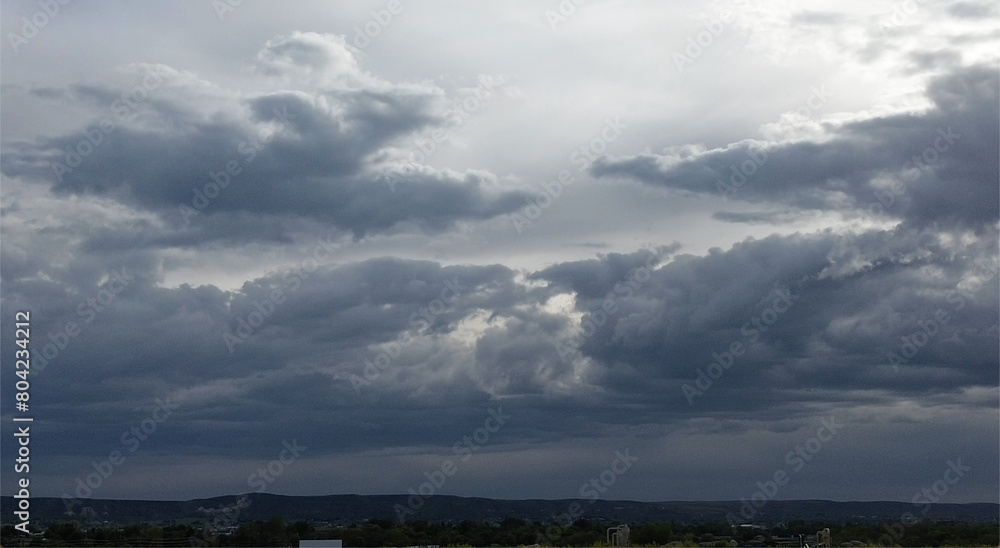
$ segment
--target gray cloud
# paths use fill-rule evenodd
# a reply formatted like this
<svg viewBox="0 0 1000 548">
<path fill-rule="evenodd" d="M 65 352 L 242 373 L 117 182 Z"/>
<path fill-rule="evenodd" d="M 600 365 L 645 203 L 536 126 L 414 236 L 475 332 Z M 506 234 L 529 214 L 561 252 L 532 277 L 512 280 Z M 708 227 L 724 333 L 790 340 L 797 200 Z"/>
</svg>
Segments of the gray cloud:
<svg viewBox="0 0 1000 548">
<path fill-rule="evenodd" d="M 114 105 L 126 112 L 120 118 L 104 117 L 112 126 L 95 123 L 68 134 L 15 145 L 4 154 L 0 166 L 7 177 L 24 177 L 51 185 L 54 193 L 97 195 L 160 214 L 168 228 L 134 245 L 186 245 L 185 224 L 194 224 L 200 241 L 218 238 L 220 223 L 223 231 L 269 239 L 269 230 L 260 231 L 259 217 L 266 226 L 279 226 L 295 219 L 308 219 L 352 233 L 356 237 L 408 226 L 440 233 L 457 220 L 487 219 L 522 207 L 527 193 L 493 191 L 494 175 L 481 170 L 458 172 L 425 167 L 401 173 L 402 162 L 385 157 L 397 139 L 444 124 L 445 107 L 441 90 L 422 85 L 394 85 L 361 72 L 353 53 L 340 37 L 299 32 L 268 43 L 258 56 L 261 73 L 299 82 L 298 75 L 320 88 L 314 91 L 277 91 L 243 97 L 205 88 L 167 67 L 149 67 L 148 92 L 134 97 L 154 96 L 159 86 L 171 87 L 177 96 L 172 99 L 158 99 L 115 103 L 123 90 L 77 85 L 72 92 L 95 105 Z M 208 100 L 221 104 L 213 110 L 205 111 L 185 106 Z M 42 88 L 34 93 L 52 97 L 53 93 Z"/>
<path fill-rule="evenodd" d="M 349 44 L 382 5 L 318 4 L 300 8 L 245 4 L 220 21 L 209 5 L 70 4 L 23 48 L 1 50 L 4 83 L 0 149 L 0 314 L 9 321 L 18 310 L 32 311 L 32 409 L 39 432 L 31 479 L 37 496 L 66 493 L 165 399 L 178 407 L 94 496 L 181 498 L 247 491 L 247 478 L 293 437 L 310 449 L 269 490 L 282 494 L 405 493 L 482 423 L 488 409 L 501 407 L 511 418 L 443 490 L 471 496 L 577 497 L 579 484 L 606 468 L 612 451 L 628 447 L 641 459 L 606 497 L 651 500 L 744 498 L 830 415 L 846 426 L 781 497 L 908 500 L 959 454 L 976 470 L 949 494 L 949 502 L 996 500 L 998 335 L 998 104 L 994 9 L 969 2 L 921 6 L 889 25 L 864 2 L 822 2 L 805 11 L 736 2 L 731 25 L 694 0 L 663 6 L 587 4 L 553 30 L 536 3 L 469 4 L 448 0 L 437 5 L 406 5 L 360 52 Z M 0 3 L 7 38 L 39 7 L 30 0 Z M 490 73 L 504 78 L 475 109 L 455 110 L 483 93 L 476 83 Z M 170 49 L 149 39 L 152 21 L 176 23 Z M 67 147 L 90 153 L 57 175 L 50 162 L 67 162 Z M 621 120 L 623 131 L 612 143 L 598 137 L 607 120 Z M 539 213 L 522 232 L 506 214 Z M 3 409 L 0 435 L 10 436 L 12 408 Z M 669 58 L 679 50 L 692 59 L 680 72 Z M 14 349 L 14 331 L 3 329 L 0 346 Z"/>
<path fill-rule="evenodd" d="M 998 372 L 995 274 L 998 259 L 987 243 L 962 250 L 943 245 L 929 232 L 773 237 L 698 256 L 680 255 L 658 267 L 677 247 L 554 265 L 529 277 L 546 285 L 533 289 L 514 282 L 515 272 L 501 266 L 463 267 L 386 258 L 338 267 L 294 268 L 257 279 L 230 293 L 210 286 L 163 289 L 141 272 L 91 324 L 88 309 L 37 322 L 37 333 L 59 333 L 65 321 L 77 321 L 85 331 L 39 375 L 38 385 L 54 403 L 38 405 L 75 449 L 100 443 L 137 414 L 137 403 L 171 396 L 182 406 L 165 444 L 177 452 L 192 444 L 228 454 L 252 450 L 254 436 L 291 429 L 346 428 L 359 434 L 334 445 L 313 441 L 325 452 L 449 442 L 413 425 L 467 415 L 468 409 L 501 396 L 533 421 L 509 430 L 512 440 L 554 440 L 585 435 L 587 416 L 611 428 L 631 428 L 660 416 L 698 417 L 708 410 L 733 417 L 805 420 L 813 410 L 792 406 L 810 401 L 837 408 L 847 401 L 870 404 L 991 386 Z M 66 291 L 60 283 L 9 281 L 4 314 L 30 302 L 39 310 L 76 310 L 108 283 Z M 737 341 L 747 350 L 695 407 L 688 404 L 681 389 Z M 942 309 L 950 320 L 895 371 L 886 357 Z M 611 300 L 615 307 L 567 360 L 560 349 Z M 574 308 L 585 315 L 582 323 L 540 306 L 566 293 L 576 295 Z M 792 303 L 771 325 L 755 324 L 783 288 L 790 292 Z M 365 363 L 402 341 L 400 352 L 373 378 L 365 377 Z M 265 320 L 229 351 L 223 334 L 236 335 L 258 310 Z M 476 335 L 464 335 L 462 326 L 477 316 L 487 323 Z M 84 403 L 95 387 L 109 392 L 100 402 Z M 452 301 L 435 311 L 434 299 L 451 299 L 448 286 L 460 288 Z M 373 421 L 383 425 L 377 433 L 356 430 Z M 89 425 L 106 423 L 103 439 Z M 567 421 L 563 413 L 577 413 L 584 422 Z M 411 417 L 402 422 L 389 419 L 404 411 Z M 369 378 L 359 391 L 352 379 Z M 962 283 L 975 277 L 982 279 L 975 287 Z M 561 403 L 536 398 L 559 395 Z M 318 416 L 337 416 L 333 424 Z"/>
<path fill-rule="evenodd" d="M 594 162 L 590 172 L 599 177 L 626 177 L 657 186 L 706 194 L 714 194 L 748 202 L 773 202 L 808 209 L 884 214 L 917 225 L 967 226 L 975 228 L 995 223 L 998 217 L 996 180 L 1000 175 L 996 153 L 998 138 L 993 120 L 1000 116 L 997 108 L 998 86 L 992 67 L 968 67 L 933 81 L 926 91 L 935 108 L 921 115 L 896 115 L 850 123 L 828 129 L 829 135 L 822 141 L 805 140 L 776 143 L 745 141 L 683 157 L 644 154 L 620 159 L 603 157 Z"/>
<path fill-rule="evenodd" d="M 996 15 L 997 11 L 997 7 L 994 3 L 982 2 L 984 3 L 970 2 L 957 2 L 948 6 L 947 10 L 950 15 L 961 18 L 978 19 Z"/>
<path fill-rule="evenodd" d="M 842 14 L 834 12 L 810 11 L 805 11 L 795 14 L 792 18 L 792 24 L 825 25 L 834 25 L 843 22 L 846 17 Z"/>
</svg>

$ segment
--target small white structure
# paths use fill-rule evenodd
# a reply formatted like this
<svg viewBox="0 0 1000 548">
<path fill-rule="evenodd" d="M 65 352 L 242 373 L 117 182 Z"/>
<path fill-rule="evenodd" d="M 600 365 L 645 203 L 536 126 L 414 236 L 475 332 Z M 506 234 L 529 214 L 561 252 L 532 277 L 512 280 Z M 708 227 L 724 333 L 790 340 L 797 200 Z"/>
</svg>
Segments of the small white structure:
<svg viewBox="0 0 1000 548">
<path fill-rule="evenodd" d="M 818 547 L 831 548 L 832 546 L 831 530 L 829 528 L 825 528 L 822 530 L 817 532 Z"/>
<path fill-rule="evenodd" d="M 623 524 L 616 527 L 612 527 L 607 530 L 608 542 L 611 545 L 617 547 L 626 547 L 630 545 L 630 538 L 629 540 L 630 529 L 627 524 Z"/>
<path fill-rule="evenodd" d="M 299 548 L 343 548 L 341 539 L 331 539 L 329 540 L 299 540 Z"/>
<path fill-rule="evenodd" d="M 825 528 L 816 532 L 816 543 L 814 548 L 832 548 L 832 541 L 831 532 L 829 528 Z M 808 547 L 808 543 L 806 546 Z"/>
</svg>

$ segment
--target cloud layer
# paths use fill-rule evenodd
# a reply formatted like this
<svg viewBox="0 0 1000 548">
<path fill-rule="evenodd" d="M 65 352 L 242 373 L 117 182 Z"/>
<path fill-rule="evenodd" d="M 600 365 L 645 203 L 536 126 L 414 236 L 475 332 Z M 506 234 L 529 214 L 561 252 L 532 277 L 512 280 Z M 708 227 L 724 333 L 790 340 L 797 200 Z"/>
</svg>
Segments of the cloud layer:
<svg viewBox="0 0 1000 548">
<path fill-rule="evenodd" d="M 92 491 L 98 497 L 183 499 L 254 490 L 248 479 L 294 439 L 309 449 L 265 489 L 286 494 L 406 493 L 446 459 L 470 455 L 440 492 L 490 497 L 571 497 L 627 447 L 639 460 L 603 497 L 651 500 L 746 499 L 829 420 L 843 425 L 778 497 L 907 500 L 938 478 L 946 460 L 960 457 L 973 468 L 946 502 L 996 501 L 1000 290 L 1000 108 L 995 7 L 967 1 L 919 8 L 905 17 L 861 3 L 831 4 L 807 11 L 779 4 L 733 3 L 732 22 L 717 26 L 719 10 L 692 2 L 666 8 L 587 3 L 553 29 L 543 7 L 516 2 L 500 9 L 445 2 L 434 6 L 407 5 L 386 24 L 376 18 L 383 7 L 314 6 L 300 11 L 248 5 L 223 16 L 157 8 L 157 18 L 191 21 L 189 44 L 163 51 L 123 30 L 107 31 L 132 49 L 73 41 L 98 18 L 152 33 L 144 13 L 97 3 L 69 8 L 18 51 L 4 50 L 0 314 L 9 321 L 20 310 L 31 310 L 31 404 L 40 458 L 31 475 L 40 495 L 72 494 L 110 451 L 123 451 L 127 461 Z M 2 5 L 5 25 L 37 9 L 30 3 Z M 679 70 L 670 54 L 687 51 L 691 38 L 701 49 Z M 363 47 L 352 40 L 374 20 L 380 31 Z M 4 408 L 0 434 L 11 436 L 13 408 Z M 499 429 L 486 431 L 491 412 L 510 416 Z M 601 137 L 607 121 L 621 119 L 613 141 Z M 15 349 L 14 329 L 4 329 L 2 348 Z M 7 378 L 3 401 L 13 401 L 14 386 Z M 59 44 L 72 63 L 46 49 Z M 518 229 L 513 213 L 532 222 Z"/>
</svg>

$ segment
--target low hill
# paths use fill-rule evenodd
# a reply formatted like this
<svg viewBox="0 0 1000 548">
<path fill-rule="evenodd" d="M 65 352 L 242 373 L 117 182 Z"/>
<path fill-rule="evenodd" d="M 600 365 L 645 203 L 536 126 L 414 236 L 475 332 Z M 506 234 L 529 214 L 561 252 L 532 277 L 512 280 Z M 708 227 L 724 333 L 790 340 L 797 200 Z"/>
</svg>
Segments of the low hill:
<svg viewBox="0 0 1000 548">
<path fill-rule="evenodd" d="M 371 519 L 398 520 L 401 514 L 407 521 L 501 520 L 509 517 L 534 521 L 549 522 L 567 513 L 574 503 L 581 509 L 573 516 L 593 520 L 634 523 L 671 521 L 687 523 L 726 522 L 729 515 L 739 516 L 742 503 L 738 501 L 676 502 L 647 502 L 579 499 L 545 500 L 502 500 L 439 495 L 425 498 L 413 498 L 412 509 L 405 495 L 365 495 L 289 496 L 260 493 L 183 501 L 163 501 L 83 499 L 68 512 L 66 504 L 59 498 L 31 498 L 31 521 L 38 523 L 75 519 L 122 524 L 127 523 L 208 522 L 225 510 L 238 522 L 268 519 L 279 515 L 289 522 L 300 520 L 338 524 L 356 523 Z M 761 524 L 771 524 L 795 520 L 868 523 L 901 521 L 903 515 L 909 513 L 923 520 L 977 522 L 996 522 L 1000 513 L 1000 505 L 991 503 L 933 504 L 921 515 L 922 508 L 909 503 L 889 501 L 863 502 L 840 502 L 816 500 L 781 501 L 771 500 L 758 510 L 753 520 L 739 520 Z M 9 524 L 15 507 L 13 497 L 1 497 L 0 504 L 4 524 Z"/>
</svg>

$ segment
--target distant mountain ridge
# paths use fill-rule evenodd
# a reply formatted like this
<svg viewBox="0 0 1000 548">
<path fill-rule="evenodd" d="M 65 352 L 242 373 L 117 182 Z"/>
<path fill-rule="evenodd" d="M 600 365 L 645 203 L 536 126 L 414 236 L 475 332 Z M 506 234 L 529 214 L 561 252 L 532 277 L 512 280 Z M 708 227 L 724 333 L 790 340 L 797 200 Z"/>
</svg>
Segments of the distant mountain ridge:
<svg viewBox="0 0 1000 548">
<path fill-rule="evenodd" d="M 397 509 L 410 509 L 406 495 L 354 495 L 290 496 L 259 493 L 182 501 L 155 501 L 100 499 L 82 499 L 69 515 L 66 505 L 61 498 L 43 497 L 31 499 L 31 520 L 36 523 L 64 520 L 107 521 L 113 523 L 155 523 L 198 520 L 207 522 L 227 511 L 232 522 L 263 520 L 279 516 L 290 522 L 301 520 L 339 524 L 357 523 L 370 519 L 398 520 Z M 559 499 L 505 500 L 437 495 L 420 499 L 424 503 L 411 513 L 405 512 L 406 521 L 501 520 L 508 517 L 548 523 L 567 513 L 574 503 L 581 509 L 575 516 L 584 519 L 627 523 L 666 522 L 700 523 L 730 521 L 727 517 L 740 516 L 742 501 L 695 501 L 649 502 L 581 499 Z M 932 521 L 1000 522 L 1000 503 L 931 504 L 923 514 L 923 506 L 894 501 L 842 502 L 815 500 L 771 500 L 759 509 L 752 520 L 739 520 L 746 523 L 770 524 L 795 520 L 842 522 L 898 522 L 907 514 Z M 16 501 L 11 497 L 0 497 L 3 524 L 10 524 Z"/>
</svg>

